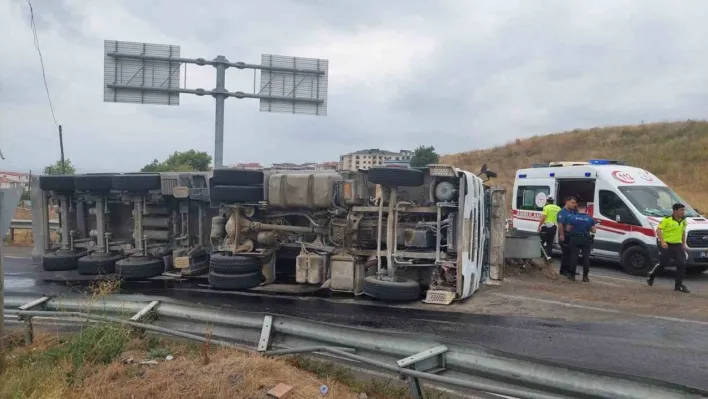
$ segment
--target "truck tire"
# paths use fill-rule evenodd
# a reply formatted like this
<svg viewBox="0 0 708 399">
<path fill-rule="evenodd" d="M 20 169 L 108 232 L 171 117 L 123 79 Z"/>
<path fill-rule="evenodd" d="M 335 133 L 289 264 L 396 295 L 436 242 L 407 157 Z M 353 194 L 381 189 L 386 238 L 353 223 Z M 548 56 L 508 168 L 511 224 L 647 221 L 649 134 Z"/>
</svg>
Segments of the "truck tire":
<svg viewBox="0 0 708 399">
<path fill-rule="evenodd" d="M 419 299 L 421 292 L 419 283 L 409 279 L 400 279 L 398 278 L 394 281 L 378 280 L 375 275 L 364 278 L 363 287 L 363 292 L 368 296 L 384 301 L 394 302 L 407 301 L 414 301 Z"/>
<path fill-rule="evenodd" d="M 114 175 L 112 183 L 113 189 L 120 191 L 124 191 L 137 193 L 141 193 L 153 190 L 157 190 L 161 189 L 161 179 L 159 174 L 155 173 L 130 173 L 128 174 L 124 174 Z"/>
<path fill-rule="evenodd" d="M 691 275 L 698 275 L 708 271 L 708 266 L 692 266 L 686 268 L 686 274 Z"/>
<path fill-rule="evenodd" d="M 264 184 L 264 176 L 263 171 L 259 170 L 237 169 L 230 169 L 215 169 L 213 172 L 212 181 L 214 185 L 227 185 L 239 186 L 262 185 Z"/>
<path fill-rule="evenodd" d="M 95 254 L 88 255 L 78 259 L 78 265 L 77 270 L 79 274 L 86 275 L 96 275 L 113 274 L 115 271 L 115 266 L 116 262 L 122 259 L 122 255 L 108 255 L 104 253 L 93 253 Z"/>
<path fill-rule="evenodd" d="M 652 269 L 654 265 L 651 260 L 649 252 L 644 248 L 638 245 L 635 245 L 628 247 L 622 252 L 621 259 L 621 264 L 624 270 L 628 273 L 635 276 L 641 276 L 645 277 Z"/>
<path fill-rule="evenodd" d="M 256 203 L 264 200 L 263 186 L 230 186 L 218 185 L 211 188 L 211 200 L 217 202 L 246 203 Z"/>
<path fill-rule="evenodd" d="M 39 185 L 41 190 L 48 191 L 55 191 L 59 192 L 74 191 L 74 175 L 43 175 L 39 177 Z"/>
<path fill-rule="evenodd" d="M 209 283 L 212 288 L 228 290 L 242 290 L 252 288 L 258 286 L 263 280 L 262 272 L 258 271 L 258 272 L 245 273 L 241 274 L 227 274 L 212 272 L 210 272 L 208 277 Z"/>
<path fill-rule="evenodd" d="M 42 257 L 42 266 L 45 271 L 64 271 L 77 269 L 78 263 L 78 259 L 86 255 L 86 252 L 82 252 L 76 253 L 69 251 L 58 250 L 58 251 L 46 254 Z"/>
<path fill-rule="evenodd" d="M 375 167 L 368 170 L 368 181 L 374 184 L 378 184 L 389 187 L 418 187 L 424 185 L 424 175 L 420 170 L 404 168 L 386 167 Z"/>
<path fill-rule="evenodd" d="M 140 279 L 145 279 L 162 275 L 165 269 L 165 264 L 162 258 L 129 257 L 118 261 L 115 264 L 115 272 L 119 275 L 121 279 L 129 280 Z"/>
<path fill-rule="evenodd" d="M 113 174 L 100 174 L 90 174 L 76 175 L 74 178 L 74 185 L 76 189 L 84 191 L 95 192 L 106 192 L 110 191 L 112 184 Z"/>
<path fill-rule="evenodd" d="M 209 262 L 210 270 L 218 274 L 238 274 L 260 272 L 261 270 L 261 264 L 255 257 L 232 255 L 234 256 L 215 253 L 211 255 Z"/>
</svg>

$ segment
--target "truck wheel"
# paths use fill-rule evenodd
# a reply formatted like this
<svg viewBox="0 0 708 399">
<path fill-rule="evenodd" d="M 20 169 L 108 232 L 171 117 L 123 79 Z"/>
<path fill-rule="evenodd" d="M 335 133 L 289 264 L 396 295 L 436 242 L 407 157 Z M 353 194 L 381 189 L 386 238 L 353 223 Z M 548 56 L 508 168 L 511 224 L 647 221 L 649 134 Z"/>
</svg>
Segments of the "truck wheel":
<svg viewBox="0 0 708 399">
<path fill-rule="evenodd" d="M 230 185 L 239 186 L 260 185 L 264 185 L 264 176 L 263 171 L 259 170 L 237 169 L 214 169 L 213 174 L 212 181 L 214 185 Z"/>
<path fill-rule="evenodd" d="M 112 184 L 113 174 L 101 174 L 97 173 L 93 174 L 76 175 L 75 178 L 74 185 L 76 189 L 84 191 L 97 192 L 106 192 L 110 191 Z"/>
<path fill-rule="evenodd" d="M 164 272 L 165 268 L 164 260 L 160 258 L 130 257 L 117 261 L 115 264 L 115 272 L 121 277 L 119 278 L 129 280 L 136 279 L 145 279 L 158 276 Z"/>
<path fill-rule="evenodd" d="M 622 252 L 621 259 L 621 265 L 627 273 L 637 276 L 646 276 L 652 269 L 654 265 L 652 263 L 651 258 L 647 250 L 640 246 L 635 245 L 627 248 Z"/>
<path fill-rule="evenodd" d="M 261 270 L 261 263 L 254 257 L 234 255 L 233 256 L 215 253 L 211 255 L 209 263 L 211 272 L 212 271 L 219 274 L 238 274 L 260 272 Z"/>
<path fill-rule="evenodd" d="M 114 175 L 112 182 L 113 189 L 120 191 L 134 192 L 138 193 L 161 189 L 161 179 L 159 174 L 155 173 L 130 173 L 124 174 Z"/>
<path fill-rule="evenodd" d="M 79 274 L 86 275 L 96 275 L 111 274 L 115 272 L 115 266 L 116 262 L 123 258 L 121 255 L 110 255 L 103 253 L 95 253 L 78 259 L 78 265 L 77 270 Z"/>
<path fill-rule="evenodd" d="M 263 186 L 229 186 L 219 185 L 212 187 L 210 196 L 212 201 L 221 202 L 244 203 L 256 203 L 264 199 Z"/>
<path fill-rule="evenodd" d="M 708 266 L 691 266 L 693 267 L 688 267 L 686 270 L 686 274 L 693 275 L 698 275 L 707 271 L 708 271 Z"/>
<path fill-rule="evenodd" d="M 252 288 L 258 286 L 263 281 L 263 277 L 261 271 L 239 274 L 228 274 L 218 273 L 211 271 L 208 278 L 211 288 L 230 290 L 240 290 Z"/>
<path fill-rule="evenodd" d="M 41 190 L 48 191 L 50 190 L 59 192 L 72 191 L 74 190 L 74 175 L 43 175 L 39 177 L 39 185 Z"/>
<path fill-rule="evenodd" d="M 86 252 L 75 253 L 71 251 L 61 250 L 56 251 L 56 252 L 45 254 L 42 259 L 42 265 L 44 270 L 49 271 L 64 271 L 77 269 L 78 263 L 78 259 L 86 255 Z"/>
<path fill-rule="evenodd" d="M 403 279 L 397 278 L 393 281 L 378 280 L 375 275 L 364 278 L 363 287 L 363 292 L 368 296 L 384 301 L 414 301 L 419 299 L 421 292 L 419 283 L 409 279 Z"/>
<path fill-rule="evenodd" d="M 374 184 L 378 184 L 389 187 L 418 187 L 424 185 L 424 178 L 423 174 L 420 170 L 403 168 L 387 167 L 376 167 L 369 169 L 368 175 L 368 181 Z"/>
</svg>

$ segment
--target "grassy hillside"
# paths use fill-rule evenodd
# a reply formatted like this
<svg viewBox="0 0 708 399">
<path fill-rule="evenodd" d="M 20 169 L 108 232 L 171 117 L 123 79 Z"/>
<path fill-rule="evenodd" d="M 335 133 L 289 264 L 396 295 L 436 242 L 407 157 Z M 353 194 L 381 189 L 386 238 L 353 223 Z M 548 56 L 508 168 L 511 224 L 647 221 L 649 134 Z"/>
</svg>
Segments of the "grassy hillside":
<svg viewBox="0 0 708 399">
<path fill-rule="evenodd" d="M 499 175 L 491 184 L 505 186 L 510 193 L 516 170 L 549 161 L 585 161 L 589 159 L 614 159 L 626 161 L 631 165 L 649 170 L 660 178 L 693 206 L 708 213 L 708 121 L 688 121 L 684 122 L 662 123 L 596 128 L 585 130 L 578 129 L 560 133 L 536 136 L 526 139 L 518 139 L 511 143 L 490 149 L 443 156 L 442 161 L 472 171 L 478 171 L 482 163 L 487 163 L 490 170 L 496 171 Z"/>
</svg>

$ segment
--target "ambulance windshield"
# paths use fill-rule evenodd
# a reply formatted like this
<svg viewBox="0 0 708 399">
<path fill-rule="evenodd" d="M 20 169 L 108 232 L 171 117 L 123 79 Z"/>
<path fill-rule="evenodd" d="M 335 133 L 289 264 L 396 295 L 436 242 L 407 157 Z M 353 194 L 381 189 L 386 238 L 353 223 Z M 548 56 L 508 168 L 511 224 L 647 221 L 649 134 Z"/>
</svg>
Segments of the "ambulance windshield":
<svg viewBox="0 0 708 399">
<path fill-rule="evenodd" d="M 647 216 L 655 216 L 660 217 L 667 216 L 672 214 L 672 207 L 674 203 L 681 203 L 686 205 L 685 212 L 685 217 L 694 217 L 699 215 L 683 200 L 667 186 L 621 186 L 619 189 L 637 209 L 638 211 Z"/>
</svg>

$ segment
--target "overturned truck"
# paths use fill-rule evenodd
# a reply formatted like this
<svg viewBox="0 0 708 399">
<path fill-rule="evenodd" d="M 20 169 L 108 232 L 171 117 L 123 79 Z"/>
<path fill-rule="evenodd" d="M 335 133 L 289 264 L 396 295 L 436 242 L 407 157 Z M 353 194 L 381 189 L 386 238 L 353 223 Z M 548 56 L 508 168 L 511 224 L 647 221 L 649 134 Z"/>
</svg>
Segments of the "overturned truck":
<svg viewBox="0 0 708 399">
<path fill-rule="evenodd" d="M 212 172 L 166 173 L 89 174 L 70 176 L 40 176 L 44 204 L 51 204 L 59 215 L 61 229 L 53 240 L 45 239 L 42 265 L 46 271 L 129 280 L 159 278 L 202 280 L 215 290 L 289 289 L 295 285 L 309 289 L 365 295 L 385 301 L 407 301 L 419 299 L 425 289 L 427 303 L 446 303 L 471 296 L 488 275 L 490 259 L 490 192 L 478 175 L 446 165 L 430 165 L 424 168 L 379 167 L 353 172 L 269 172 L 241 169 L 218 169 Z M 48 237 L 48 206 L 43 206 L 44 237 Z"/>
</svg>

